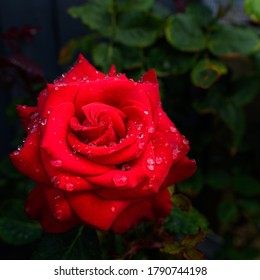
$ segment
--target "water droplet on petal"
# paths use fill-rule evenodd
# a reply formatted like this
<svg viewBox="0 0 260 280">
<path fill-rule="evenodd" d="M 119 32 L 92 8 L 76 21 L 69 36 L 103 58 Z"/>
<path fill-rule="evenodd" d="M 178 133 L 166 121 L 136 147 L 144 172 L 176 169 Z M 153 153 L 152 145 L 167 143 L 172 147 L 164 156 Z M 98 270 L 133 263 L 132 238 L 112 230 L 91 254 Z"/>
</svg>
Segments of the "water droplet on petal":
<svg viewBox="0 0 260 280">
<path fill-rule="evenodd" d="M 37 112 L 32 113 L 30 116 L 31 121 L 32 120 L 36 119 L 39 115 L 39 113 Z"/>
<path fill-rule="evenodd" d="M 47 118 L 42 118 L 40 122 L 42 126 L 45 126 L 47 123 Z"/>
<path fill-rule="evenodd" d="M 18 155 L 21 153 L 17 150 L 16 149 L 13 153 L 13 155 L 17 156 Z"/>
<path fill-rule="evenodd" d="M 185 137 L 183 140 L 184 141 L 182 141 L 184 145 L 188 145 L 189 143 L 189 139 L 188 141 Z"/>
<path fill-rule="evenodd" d="M 72 79 L 74 81 L 78 78 L 75 76 L 73 76 Z"/>
<path fill-rule="evenodd" d="M 53 88 L 57 91 L 59 90 L 59 87 L 55 86 L 57 87 Z"/>
<path fill-rule="evenodd" d="M 149 126 L 148 132 L 150 133 L 154 133 L 155 132 L 155 128 L 151 126 L 150 128 Z"/>
<path fill-rule="evenodd" d="M 177 132 L 177 129 L 173 126 L 171 126 L 170 129 L 170 131 L 174 133 L 175 132 Z"/>
<path fill-rule="evenodd" d="M 136 129 L 140 131 L 142 129 L 143 125 L 141 122 L 140 124 L 136 124 Z"/>
<path fill-rule="evenodd" d="M 57 178 L 57 176 L 53 176 L 52 178 L 51 176 L 51 182 L 54 183 Z"/>
<path fill-rule="evenodd" d="M 73 191 L 75 187 L 73 183 L 66 183 L 65 186 L 66 190 L 69 191 Z"/>
<path fill-rule="evenodd" d="M 113 181 L 116 186 L 124 186 L 128 183 L 128 179 L 127 176 L 126 176 L 122 174 L 116 174 L 115 176 L 114 174 Z"/>
<path fill-rule="evenodd" d="M 147 165 L 147 168 L 152 171 L 155 169 L 154 165 Z"/>
<path fill-rule="evenodd" d="M 150 158 L 149 159 L 148 157 L 147 162 L 149 165 L 153 165 L 155 163 L 154 159 Z"/>
<path fill-rule="evenodd" d="M 53 216 L 56 221 L 60 221 L 62 217 L 62 210 L 56 210 L 56 211 L 53 215 Z"/>
<path fill-rule="evenodd" d="M 17 146 L 17 150 L 19 151 L 23 148 L 23 144 Z"/>
<path fill-rule="evenodd" d="M 55 195 L 54 198 L 54 200 L 57 200 L 61 198 L 61 195 L 57 194 L 59 195 Z"/>
<path fill-rule="evenodd" d="M 155 159 L 156 164 L 161 164 L 163 162 L 163 158 L 159 156 L 158 155 Z"/>
<path fill-rule="evenodd" d="M 59 167 L 63 166 L 63 161 L 60 159 L 51 159 L 51 164 L 55 167 Z"/>
<path fill-rule="evenodd" d="M 129 171 L 131 168 L 132 167 L 128 164 L 123 164 L 121 168 L 122 171 Z"/>
<path fill-rule="evenodd" d="M 146 110 L 145 109 L 144 114 L 148 115 L 150 113 Z"/>
<path fill-rule="evenodd" d="M 139 139 L 142 139 L 144 136 L 143 132 L 142 134 L 141 132 L 138 136 Z"/>
<path fill-rule="evenodd" d="M 139 147 L 140 149 L 144 149 L 145 143 L 144 142 L 140 142 L 139 145 Z"/>
<path fill-rule="evenodd" d="M 116 210 L 116 208 L 115 207 L 111 207 L 111 211 L 114 213 Z"/>
</svg>

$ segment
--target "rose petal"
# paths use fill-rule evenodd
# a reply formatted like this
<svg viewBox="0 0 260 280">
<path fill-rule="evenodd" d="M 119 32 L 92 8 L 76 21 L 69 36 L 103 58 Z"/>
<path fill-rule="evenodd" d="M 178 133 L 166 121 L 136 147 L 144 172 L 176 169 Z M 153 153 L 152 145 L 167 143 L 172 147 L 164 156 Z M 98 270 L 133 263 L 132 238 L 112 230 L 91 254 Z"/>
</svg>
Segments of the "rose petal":
<svg viewBox="0 0 260 280">
<path fill-rule="evenodd" d="M 108 230 L 118 215 L 127 207 L 133 202 L 130 200 L 121 201 L 117 200 L 106 200 L 92 192 L 85 191 L 83 192 L 72 192 L 66 194 L 68 200 L 73 210 L 83 222 L 96 228 L 103 230 Z"/>
<path fill-rule="evenodd" d="M 160 218 L 164 218 L 170 214 L 172 206 L 170 195 L 167 189 L 155 195 L 152 199 L 143 200 L 135 204 L 131 205 L 122 212 L 115 220 L 111 228 L 112 231 L 117 234 L 120 234 L 127 231 L 131 228 L 136 228 L 139 223 L 144 220 L 154 220 Z"/>
<path fill-rule="evenodd" d="M 14 151 L 10 156 L 10 158 L 15 167 L 22 173 L 30 178 L 35 181 L 41 183 L 48 183 L 49 181 L 48 177 L 43 166 L 42 161 L 40 155 L 40 135 L 37 133 L 33 133 L 28 135 L 25 142 L 23 147 L 19 150 Z"/>
<path fill-rule="evenodd" d="M 75 226 L 79 222 L 72 212 L 69 205 L 64 197 L 64 193 L 59 190 L 52 189 L 44 185 L 37 185 L 32 191 L 29 195 L 26 201 L 25 206 L 25 210 L 32 220 L 34 219 L 39 221 L 46 232 L 55 233 L 64 232 Z"/>
<path fill-rule="evenodd" d="M 68 145 L 67 140 L 67 136 L 70 130 L 69 125 L 70 120 L 74 113 L 74 108 L 73 104 L 69 103 L 63 103 L 58 106 L 50 113 L 48 121 L 46 125 L 45 132 L 42 139 L 41 147 L 49 156 L 49 162 L 45 162 L 45 165 L 52 165 L 67 172 L 70 172 L 81 175 L 94 175 L 102 173 L 107 171 L 112 168 L 101 164 L 97 164 L 88 160 L 86 157 L 79 155 L 75 155 L 72 150 Z M 55 165 L 55 161 L 59 161 L 60 164 Z"/>
<path fill-rule="evenodd" d="M 22 105 L 17 105 L 16 108 L 19 116 L 22 122 L 24 128 L 27 132 L 27 128 L 31 120 L 30 119 L 31 114 L 35 113 L 37 111 L 37 107 L 33 107 Z"/>
<path fill-rule="evenodd" d="M 55 81 L 55 84 L 66 83 L 70 83 L 82 80 L 95 79 L 93 80 L 105 78 L 104 77 L 106 76 L 104 74 L 100 72 L 88 62 L 82 54 L 80 54 L 77 61 L 70 71 L 63 75 L 63 77 Z"/>
</svg>

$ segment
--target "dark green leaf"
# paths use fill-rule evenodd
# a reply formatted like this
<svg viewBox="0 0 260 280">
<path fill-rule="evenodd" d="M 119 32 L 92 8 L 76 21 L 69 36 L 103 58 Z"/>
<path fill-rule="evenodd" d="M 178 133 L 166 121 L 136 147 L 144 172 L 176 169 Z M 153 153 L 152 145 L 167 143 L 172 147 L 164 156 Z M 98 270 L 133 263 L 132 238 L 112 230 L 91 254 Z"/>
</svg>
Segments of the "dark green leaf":
<svg viewBox="0 0 260 280">
<path fill-rule="evenodd" d="M 228 186 L 231 182 L 231 177 L 225 170 L 212 168 L 213 169 L 210 169 L 206 176 L 206 181 L 209 186 L 215 189 L 222 189 Z"/>
<path fill-rule="evenodd" d="M 121 50 L 113 46 L 103 43 L 104 44 L 99 44 L 94 48 L 93 53 L 93 59 L 96 66 L 100 66 L 103 72 L 107 72 L 113 63 L 116 66 L 119 71 L 122 69 L 123 59 L 120 51 Z"/>
<path fill-rule="evenodd" d="M 158 76 L 166 76 L 172 74 L 183 74 L 187 72 L 192 66 L 196 59 L 196 55 L 182 52 L 173 49 L 168 47 L 163 48 L 163 47 L 152 48 L 148 55 L 147 61 L 149 69 L 150 68 L 155 68 L 156 72 L 157 72 Z"/>
<path fill-rule="evenodd" d="M 182 235 L 191 234 L 196 234 L 199 230 L 200 228 L 203 232 L 208 230 L 208 223 L 205 217 L 199 212 L 194 208 L 192 208 L 188 211 L 184 211 L 179 208 L 175 207 L 174 207 L 171 213 L 168 217 L 166 221 L 165 228 L 167 231 L 173 234 L 184 234 Z"/>
<path fill-rule="evenodd" d="M 188 179 L 185 180 L 177 184 L 178 188 L 179 191 L 188 195 L 192 195 L 197 194 L 202 190 L 204 182 L 204 179 L 202 173 L 200 169 L 197 169 L 196 173 Z"/>
<path fill-rule="evenodd" d="M 75 18 L 78 18 L 86 25 L 91 29 L 98 31 L 104 36 L 109 38 L 112 34 L 111 20 L 111 15 L 108 11 L 112 9 L 112 0 L 100 0 L 98 1 L 91 1 L 83 5 L 69 8 L 68 11 L 71 16 Z"/>
<path fill-rule="evenodd" d="M 146 11 L 150 9 L 154 3 L 154 0 L 134 0 L 136 1 L 128 0 L 120 0 L 116 2 L 116 7 L 118 11 L 129 11 L 133 10 Z"/>
<path fill-rule="evenodd" d="M 241 141 L 242 138 L 245 130 L 245 118 L 244 113 L 241 108 L 240 108 L 236 106 L 232 103 L 225 103 L 221 108 L 219 113 L 222 120 L 229 128 L 232 132 L 233 133 L 234 143 L 235 147 L 237 147 Z"/>
<path fill-rule="evenodd" d="M 163 27 L 162 22 L 159 18 L 145 13 L 139 12 L 128 12 L 126 13 L 119 14 L 118 19 L 115 40 L 127 46 L 132 47 L 147 47 L 154 43 L 154 42 L 161 32 Z"/>
<path fill-rule="evenodd" d="M 224 224 L 227 224 L 235 222 L 238 216 L 238 210 L 236 205 L 234 201 L 232 200 L 225 199 L 220 202 L 218 209 L 218 217 L 220 221 Z"/>
<path fill-rule="evenodd" d="M 236 27 L 229 25 L 219 25 L 210 33 L 208 43 L 208 48 L 214 55 L 218 56 L 222 56 L 231 57 L 239 55 L 248 55 L 260 49 L 260 41 L 257 35 L 252 30 L 244 28 Z"/>
<path fill-rule="evenodd" d="M 228 70 L 226 66 L 226 65 L 219 61 L 215 60 L 203 59 L 198 62 L 193 68 L 191 74 L 191 78 L 194 85 L 201 88 L 206 89 L 212 86 L 222 75 L 226 74 Z"/>
<path fill-rule="evenodd" d="M 195 3 L 190 3 L 187 7 L 185 12 L 194 18 L 194 19 L 199 25 L 207 27 L 211 22 L 212 22 L 213 18 L 212 10 L 207 6 L 200 3 L 197 3 L 193 2 Z"/>
<path fill-rule="evenodd" d="M 259 23 L 260 23 L 260 1 L 258 0 L 245 0 L 245 11 L 247 14 L 254 22 Z"/>
<path fill-rule="evenodd" d="M 242 195 L 249 196 L 259 195 L 260 193 L 260 184 L 257 180 L 250 176 L 246 175 L 236 175 L 234 178 L 234 191 Z"/>
<path fill-rule="evenodd" d="M 258 80 L 254 77 L 246 77 L 239 80 L 235 83 L 234 88 L 232 92 L 232 96 L 231 99 L 233 103 L 237 106 L 243 106 L 249 104 L 260 92 L 260 88 Z"/>
<path fill-rule="evenodd" d="M 175 194 L 172 196 L 172 200 L 173 206 L 180 208 L 185 211 L 188 211 L 189 210 L 191 206 L 191 202 L 188 197 L 184 196 L 186 195 L 179 194 Z"/>
<path fill-rule="evenodd" d="M 170 16 L 171 14 L 171 13 L 170 9 L 169 9 L 161 3 L 157 1 L 156 1 L 153 6 L 152 9 L 153 14 L 154 14 L 163 18 L 166 18 Z"/>
<path fill-rule="evenodd" d="M 38 239 L 41 236 L 42 232 L 41 226 L 37 223 L 33 221 L 29 220 L 29 218 L 25 215 L 23 201 L 17 200 L 12 199 L 7 201 L 2 205 L 0 213 L 0 238 L 5 242 L 14 245 L 23 245 L 31 243 Z"/>
<path fill-rule="evenodd" d="M 88 228 L 81 226 L 82 227 L 77 227 L 65 233 L 53 234 L 45 234 L 39 243 L 37 250 L 34 254 L 33 259 L 55 259 L 59 260 L 66 259 L 74 260 L 78 259 L 82 260 L 95 259 L 101 259 L 100 253 L 99 242 L 96 233 L 95 229 Z"/>
<path fill-rule="evenodd" d="M 253 215 L 258 215 L 259 218 L 260 208 L 260 204 L 258 200 L 254 199 L 240 199 L 238 202 L 239 206 L 244 210 L 246 214 Z"/>
<path fill-rule="evenodd" d="M 167 24 L 166 29 L 166 37 L 169 43 L 174 47 L 182 51 L 192 52 L 196 52 L 204 49 L 206 45 L 206 41 L 203 33 L 197 23 L 191 15 L 185 14 L 179 14 L 170 17 Z"/>
</svg>

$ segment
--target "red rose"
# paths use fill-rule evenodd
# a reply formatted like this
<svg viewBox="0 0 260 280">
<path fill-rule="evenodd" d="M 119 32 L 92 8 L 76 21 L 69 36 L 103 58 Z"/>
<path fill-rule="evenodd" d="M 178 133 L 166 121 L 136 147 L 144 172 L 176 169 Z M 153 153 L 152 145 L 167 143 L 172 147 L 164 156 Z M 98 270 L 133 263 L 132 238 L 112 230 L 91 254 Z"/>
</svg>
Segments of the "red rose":
<svg viewBox="0 0 260 280">
<path fill-rule="evenodd" d="M 116 233 L 122 233 L 135 226 L 144 219 L 149 220 L 165 217 L 171 212 L 171 199 L 167 187 L 192 175 L 196 169 L 196 163 L 186 157 L 189 149 L 188 141 L 182 136 L 162 109 L 155 70 L 151 70 L 144 74 L 141 80 L 137 82 L 130 80 L 123 74 L 116 74 L 113 66 L 107 76 L 97 70 L 80 55 L 78 62 L 70 71 L 41 92 L 36 107 L 18 106 L 18 112 L 28 134 L 24 146 L 11 154 L 12 161 L 18 170 L 37 182 L 37 186 L 31 192 L 26 202 L 25 210 L 31 218 L 39 221 L 47 232 L 63 232 L 80 223 L 104 230 L 110 229 Z"/>
</svg>

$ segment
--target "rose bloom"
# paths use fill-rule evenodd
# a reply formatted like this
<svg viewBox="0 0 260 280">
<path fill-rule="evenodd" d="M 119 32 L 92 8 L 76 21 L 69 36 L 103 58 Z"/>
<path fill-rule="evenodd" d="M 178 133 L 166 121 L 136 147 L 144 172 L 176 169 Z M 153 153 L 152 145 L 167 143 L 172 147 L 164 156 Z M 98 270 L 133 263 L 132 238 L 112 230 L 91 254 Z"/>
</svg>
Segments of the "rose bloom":
<svg viewBox="0 0 260 280">
<path fill-rule="evenodd" d="M 165 218 L 171 211 L 172 204 L 168 187 L 191 176 L 196 171 L 196 162 L 185 157 L 189 150 L 189 142 L 178 130 L 162 109 L 155 70 L 148 70 L 138 82 L 127 78 L 124 74 L 117 74 L 113 65 L 107 75 L 96 70 L 81 54 L 78 60 L 71 70 L 41 92 L 38 98 L 37 106 L 33 107 L 18 105 L 17 110 L 28 135 L 22 148 L 18 148 L 10 156 L 13 163 L 18 170 L 36 182 L 36 186 L 29 195 L 25 204 L 25 210 L 31 219 L 38 220 L 46 232 L 64 232 L 78 224 L 82 224 L 103 230 L 111 230 L 115 233 L 122 233 L 138 225 L 141 221 Z"/>
</svg>

